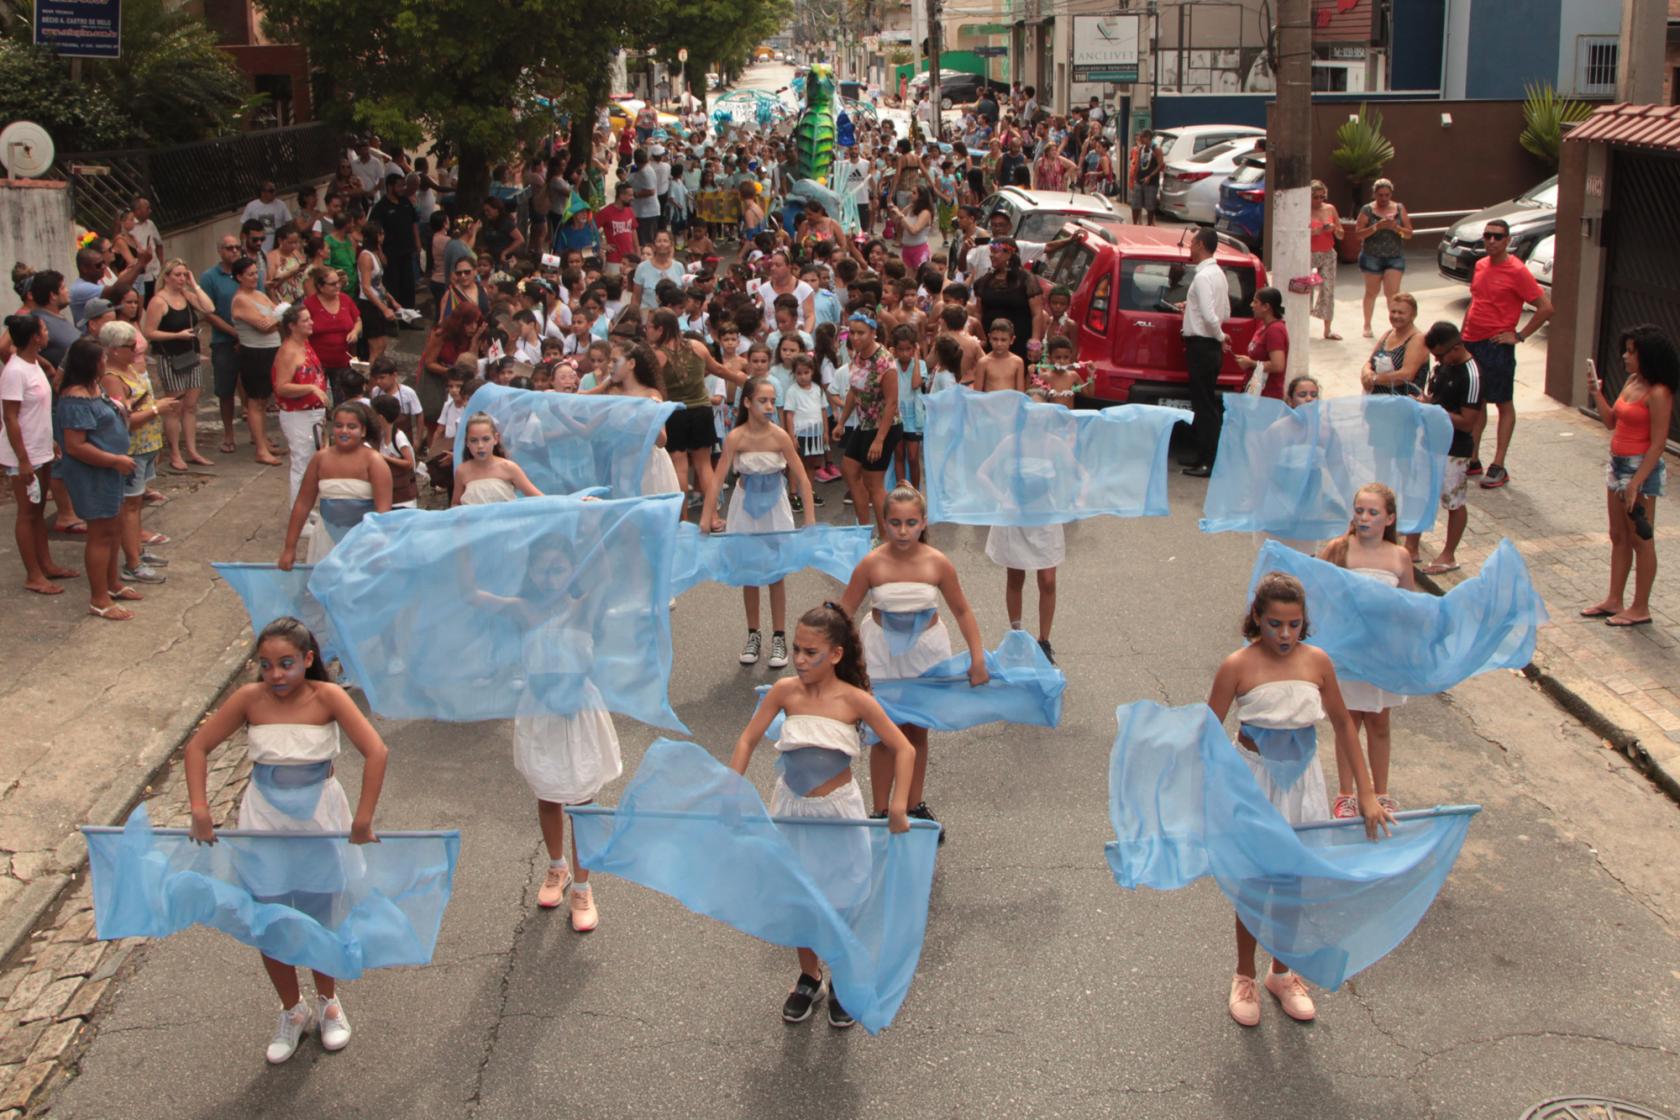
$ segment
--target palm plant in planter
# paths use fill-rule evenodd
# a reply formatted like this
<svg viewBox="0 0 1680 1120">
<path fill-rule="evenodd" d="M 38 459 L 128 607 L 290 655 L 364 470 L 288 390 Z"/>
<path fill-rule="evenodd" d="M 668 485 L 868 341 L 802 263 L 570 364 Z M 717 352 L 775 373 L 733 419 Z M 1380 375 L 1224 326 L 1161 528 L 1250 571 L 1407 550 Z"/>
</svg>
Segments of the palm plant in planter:
<svg viewBox="0 0 1680 1120">
<path fill-rule="evenodd" d="M 1341 124 L 1336 133 L 1338 146 L 1331 154 L 1332 162 L 1347 178 L 1353 193 L 1353 218 L 1344 218 L 1341 252 L 1344 261 L 1352 261 L 1358 258 L 1359 243 L 1352 233 L 1358 210 L 1365 198 L 1365 191 L 1369 184 L 1381 176 L 1382 169 L 1394 156 L 1394 147 L 1382 133 L 1383 116 L 1362 102 L 1358 114 Z"/>
<path fill-rule="evenodd" d="M 1524 120 L 1525 127 L 1519 138 L 1522 147 L 1542 160 L 1553 169 L 1557 168 L 1565 126 L 1583 121 L 1593 112 L 1592 106 L 1563 96 L 1549 83 L 1525 84 Z"/>
</svg>

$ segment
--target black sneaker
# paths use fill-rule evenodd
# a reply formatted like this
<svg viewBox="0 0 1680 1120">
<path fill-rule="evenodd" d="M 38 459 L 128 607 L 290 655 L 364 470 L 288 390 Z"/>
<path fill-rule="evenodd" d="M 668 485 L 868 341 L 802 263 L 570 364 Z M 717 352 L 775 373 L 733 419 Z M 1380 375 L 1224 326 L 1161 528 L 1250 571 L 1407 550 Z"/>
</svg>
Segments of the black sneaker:
<svg viewBox="0 0 1680 1120">
<path fill-rule="evenodd" d="M 884 820 L 888 818 L 888 812 L 884 810 L 879 811 L 874 811 L 869 814 L 868 819 L 875 820 Z"/>
<path fill-rule="evenodd" d="M 838 1030 L 848 1029 L 854 1025 L 855 1020 L 844 1008 L 836 996 L 830 991 L 828 1006 L 828 1022 L 831 1027 Z"/>
<path fill-rule="evenodd" d="M 822 1000 L 827 993 L 827 984 L 825 980 L 820 980 L 801 973 L 793 989 L 787 997 L 782 1010 L 782 1017 L 785 1022 L 792 1024 L 802 1023 L 810 1017 L 816 1004 Z"/>
<path fill-rule="evenodd" d="M 1046 657 L 1053 666 L 1056 662 L 1053 649 L 1048 639 L 1039 639 L 1038 644 Z"/>
<path fill-rule="evenodd" d="M 792 511 L 796 513 L 802 513 L 804 510 L 803 498 L 797 495 L 790 496 L 790 503 Z"/>
<path fill-rule="evenodd" d="M 938 824 L 938 821 L 925 801 L 924 801 L 908 809 L 907 813 L 908 817 Z M 937 844 L 942 846 L 947 839 L 945 826 L 941 825 Z"/>
<path fill-rule="evenodd" d="M 1487 468 L 1485 473 L 1479 484 L 1482 489 L 1496 489 L 1504 486 L 1510 481 L 1510 477 L 1504 466 L 1497 464 L 1493 464 Z"/>
<path fill-rule="evenodd" d="M 1483 466 L 1479 459 L 1472 459 L 1466 467 L 1466 477 L 1475 477 L 1483 474 Z"/>
<path fill-rule="evenodd" d="M 822 507 L 826 504 L 821 494 L 813 492 L 813 505 L 816 507 Z"/>
</svg>

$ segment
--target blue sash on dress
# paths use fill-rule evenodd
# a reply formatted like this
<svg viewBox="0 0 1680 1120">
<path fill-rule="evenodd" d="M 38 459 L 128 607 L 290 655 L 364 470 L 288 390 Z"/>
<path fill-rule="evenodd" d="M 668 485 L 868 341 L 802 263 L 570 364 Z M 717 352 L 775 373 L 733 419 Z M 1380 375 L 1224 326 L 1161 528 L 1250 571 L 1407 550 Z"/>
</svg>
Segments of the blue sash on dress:
<svg viewBox="0 0 1680 1120">
<path fill-rule="evenodd" d="M 879 611 L 882 629 L 886 638 L 889 654 L 894 657 L 900 656 L 912 649 L 920 635 L 937 615 L 937 608 L 928 608 L 918 611 Z"/>
<path fill-rule="evenodd" d="M 851 759 L 845 752 L 824 747 L 805 747 L 779 751 L 776 766 L 778 773 L 793 792 L 802 797 L 809 796 L 810 792 L 850 769 Z"/>
<path fill-rule="evenodd" d="M 776 506 L 785 487 L 784 474 L 780 471 L 752 474 L 742 474 L 738 476 L 743 493 L 743 502 L 746 513 L 755 519 L 771 512 Z"/>
<path fill-rule="evenodd" d="M 370 499 L 332 498 L 321 498 L 318 503 L 322 521 L 334 543 L 340 542 L 346 533 L 358 524 L 368 514 L 374 512 L 374 502 Z"/>
<path fill-rule="evenodd" d="M 1294 786 L 1314 759 L 1316 748 L 1316 729 L 1311 725 L 1299 728 L 1267 729 L 1242 722 L 1240 729 L 1256 746 L 1261 759 L 1272 779 L 1280 789 L 1286 791 Z"/>
<path fill-rule="evenodd" d="M 324 788 L 324 783 L 333 774 L 333 762 L 329 759 L 317 763 L 295 764 L 274 764 L 254 763 L 252 767 L 252 780 L 268 803 L 283 814 L 295 820 L 306 822 L 312 819 Z"/>
</svg>

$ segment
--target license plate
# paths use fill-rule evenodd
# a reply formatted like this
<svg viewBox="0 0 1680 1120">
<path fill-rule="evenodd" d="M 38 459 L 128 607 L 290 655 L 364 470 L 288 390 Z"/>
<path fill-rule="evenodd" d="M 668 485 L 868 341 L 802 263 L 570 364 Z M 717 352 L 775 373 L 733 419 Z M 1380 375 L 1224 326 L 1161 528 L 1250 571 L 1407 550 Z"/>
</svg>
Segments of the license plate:
<svg viewBox="0 0 1680 1120">
<path fill-rule="evenodd" d="M 1177 408 L 1187 410 L 1191 410 L 1192 406 L 1190 401 L 1186 399 L 1164 398 L 1157 401 L 1161 407 Z"/>
</svg>

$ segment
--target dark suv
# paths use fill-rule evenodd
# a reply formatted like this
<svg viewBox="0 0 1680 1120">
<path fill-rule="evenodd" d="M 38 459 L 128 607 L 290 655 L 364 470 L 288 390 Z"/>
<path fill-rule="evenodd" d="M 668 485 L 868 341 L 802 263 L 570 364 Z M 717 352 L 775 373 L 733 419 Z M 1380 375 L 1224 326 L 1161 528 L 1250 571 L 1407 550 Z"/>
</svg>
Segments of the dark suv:
<svg viewBox="0 0 1680 1120">
<path fill-rule="evenodd" d="M 983 76 L 961 71 L 940 70 L 941 91 L 941 109 L 948 109 L 957 104 L 971 103 L 977 100 L 981 89 L 988 87 L 998 94 L 1006 96 L 1008 92 L 1008 85 L 987 79 Z M 924 71 L 910 82 L 911 90 L 918 92 L 926 91 L 929 83 L 928 75 Z"/>
</svg>

